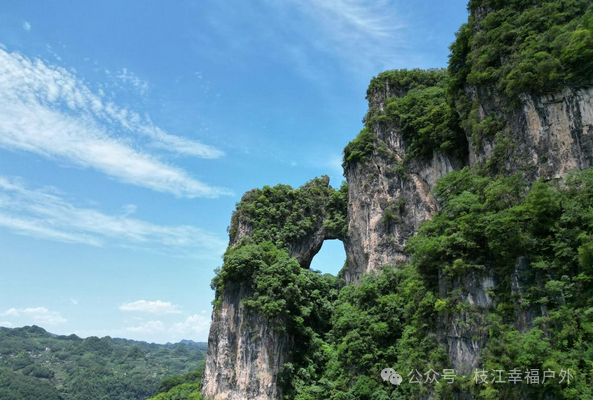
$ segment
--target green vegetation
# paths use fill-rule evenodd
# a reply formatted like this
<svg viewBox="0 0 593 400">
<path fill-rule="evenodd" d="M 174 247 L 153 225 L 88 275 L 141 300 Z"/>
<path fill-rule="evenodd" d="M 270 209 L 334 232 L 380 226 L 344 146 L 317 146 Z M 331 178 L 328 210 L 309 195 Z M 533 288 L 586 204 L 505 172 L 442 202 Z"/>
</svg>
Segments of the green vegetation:
<svg viewBox="0 0 593 400">
<path fill-rule="evenodd" d="M 591 86 L 593 77 L 593 6 L 589 0 L 530 1 L 508 0 L 472 0 L 469 4 L 470 10 L 485 9 L 490 11 L 482 18 L 477 18 L 473 12 L 468 22 L 459 29 L 456 40 L 452 45 L 448 70 L 447 93 L 450 101 L 461 114 L 462 126 L 472 134 L 474 142 L 479 145 L 482 138 L 500 136 L 506 124 L 501 118 L 510 118 L 503 113 L 514 110 L 521 94 L 539 94 L 556 92 L 563 87 Z M 502 102 L 492 109 L 482 108 L 489 114 L 479 117 L 478 107 L 490 99 Z M 471 86 L 478 98 L 470 99 L 465 90 Z"/>
<path fill-rule="evenodd" d="M 405 69 L 401 70 L 392 70 L 383 72 L 372 79 L 367 90 L 367 98 L 371 98 L 378 93 L 381 94 L 381 90 L 386 91 L 388 87 L 391 96 L 402 97 L 411 90 L 415 89 L 419 89 L 436 86 L 442 86 L 446 78 L 446 74 L 445 70 L 439 69 L 431 69 L 427 70 L 417 69 L 408 70 Z"/>
<path fill-rule="evenodd" d="M 312 233 L 322 225 L 332 234 L 338 238 L 343 238 L 347 229 L 345 212 L 347 205 L 347 187 L 345 182 L 338 192 L 329 186 L 329 177 L 312 179 L 300 188 L 294 189 L 289 185 L 265 186 L 261 189 L 254 189 L 245 194 L 233 214 L 229 231 L 230 239 L 234 240 L 240 221 L 249 226 L 251 230 L 249 240 L 255 243 L 269 241 L 279 248 L 286 248 L 287 244 L 303 238 Z"/>
<path fill-rule="evenodd" d="M 371 109 L 365 119 L 365 126 L 356 138 L 345 147 L 343 162 L 345 168 L 358 162 L 384 146 L 376 136 L 376 125 L 381 125 L 386 129 L 400 127 L 406 147 L 406 157 L 430 157 L 433 151 L 452 153 L 461 159 L 466 157 L 467 143 L 462 128 L 471 133 L 475 145 L 479 145 L 484 137 L 502 137 L 505 126 L 500 109 L 479 117 L 478 105 L 495 93 L 510 101 L 503 103 L 510 107 L 515 107 L 520 94 L 557 92 L 562 87 L 580 87 L 593 84 L 593 6 L 589 0 L 534 1 L 504 0 L 471 0 L 469 6 L 470 10 L 484 9 L 491 10 L 482 18 L 471 15 L 468 23 L 459 28 L 456 41 L 452 44 L 448 70 L 400 70 L 386 71 L 373 78 L 367 91 L 367 97 L 371 103 Z M 470 86 L 476 88 L 477 99 L 471 99 L 466 90 Z M 376 101 L 384 101 L 384 109 L 380 111 Z M 502 165 L 490 165 L 496 171 Z"/>
<path fill-rule="evenodd" d="M 357 136 L 357 137 L 347 144 L 343 151 L 343 167 L 345 168 L 349 165 L 362 161 L 367 156 L 373 153 L 375 146 L 374 142 L 375 138 L 372 132 L 372 128 L 364 127 Z"/>
<path fill-rule="evenodd" d="M 300 188 L 294 189 L 287 185 L 267 186 L 260 190 L 252 190 L 245 195 L 233 215 L 230 233 L 232 241 L 240 223 L 247 223 L 251 230 L 251 235 L 226 251 L 223 265 L 211 284 L 217 291 L 216 305 L 225 286 L 238 282 L 253 293 L 242 301 L 245 305 L 269 318 L 277 324 L 277 329 L 286 329 L 294 339 L 295 344 L 291 351 L 292 362 L 285 366 L 283 378 L 286 392 L 289 397 L 298 390 L 317 379 L 324 361 L 322 335 L 328 331 L 333 302 L 337 297 L 339 280 L 333 276 L 302 268 L 296 259 L 288 254 L 288 245 L 297 242 L 320 229 L 337 238 L 345 238 L 347 226 L 347 186 L 343 184 L 339 191 L 329 187 L 327 178 L 312 180 Z"/>
<path fill-rule="evenodd" d="M 570 176 L 562 184 L 537 182 L 529 189 L 519 176 L 491 180 L 466 170 L 450 174 L 441 180 L 437 188 L 437 195 L 442 198 L 442 211 L 422 227 L 418 236 L 408 243 L 418 266 L 427 282 L 437 282 L 439 272 L 453 280 L 472 271 L 494 274 L 498 283 L 491 294 L 496 298 L 497 309 L 489 310 L 486 328 L 490 339 L 480 364 L 489 369 L 552 369 L 558 373 L 561 368 L 570 368 L 578 378 L 571 387 L 562 387 L 551 382 L 546 385 L 521 386 L 489 384 L 482 387 L 481 396 L 486 399 L 509 398 L 543 398 L 545 393 L 560 399 L 593 399 L 591 388 L 593 380 L 593 300 L 590 295 L 593 288 L 593 269 L 589 257 L 593 232 L 593 168 Z M 530 264 L 522 298 L 511 292 L 511 277 L 518 257 L 525 257 Z M 517 316 L 533 310 L 539 315 L 543 306 L 548 311 L 535 320 L 533 329 L 521 335 L 514 326 Z M 454 313 L 461 303 L 454 292 L 447 299 L 447 312 Z"/>
<path fill-rule="evenodd" d="M 246 306 L 261 313 L 277 323 L 277 330 L 287 329 L 289 334 L 294 338 L 294 346 L 291 351 L 292 362 L 284 367 L 284 381 L 288 395 L 317 378 L 324 359 L 322 335 L 330 328 L 328 324 L 333 309 L 332 304 L 338 294 L 338 279 L 328 274 L 322 274 L 302 268 L 296 259 L 291 257 L 285 250 L 279 249 L 270 242 L 257 244 L 246 244 L 230 250 L 226 253 L 223 267 L 213 283 L 216 288 L 222 283 L 239 282 L 253 290 L 253 295 L 243 300 Z"/>
<path fill-rule="evenodd" d="M 343 288 L 334 306 L 334 313 L 331 320 L 332 328 L 326 336 L 322 360 L 326 360 L 320 379 L 306 387 L 301 387 L 294 400 L 331 399 L 342 400 L 409 399 L 415 394 L 413 385 L 404 385 L 396 389 L 390 384 L 382 381 L 379 373 L 383 368 L 392 367 L 399 371 L 414 369 L 425 371 L 432 367 L 436 370 L 445 363 L 446 355 L 444 348 L 438 345 L 431 325 L 434 308 L 435 295 L 427 289 L 416 268 L 409 266 L 399 270 L 387 267 L 377 276 L 366 276 L 358 286 L 350 285 Z M 429 388 L 423 387 L 422 393 Z"/>
<path fill-rule="evenodd" d="M 319 351 L 313 355 L 325 364 L 307 376 L 310 384 L 302 385 L 302 378 L 289 398 L 297 400 L 348 399 L 419 399 L 433 389 L 437 399 L 448 399 L 458 392 L 471 393 L 482 399 L 519 398 L 544 398 L 545 393 L 559 399 L 593 399 L 593 297 L 593 199 L 593 169 L 573 174 L 562 184 L 538 182 L 529 188 L 519 176 L 491 180 L 466 169 L 448 175 L 439 182 L 436 193 L 441 200 L 442 210 L 422 226 L 418 235 L 409 242 L 408 250 L 413 254 L 412 262 L 398 270 L 386 266 L 378 276 L 366 276 L 358 286 L 350 285 L 342 288 L 337 298 L 331 296 L 333 311 L 329 328 L 320 337 Z M 470 377 L 458 378 L 451 384 L 441 379 L 432 385 L 407 384 L 396 387 L 382 381 L 378 372 L 388 366 L 403 374 L 416 370 L 423 373 L 431 369 L 440 372 L 450 367 L 445 346 L 437 337 L 437 327 L 462 315 L 470 318 L 462 319 L 488 334 L 489 339 L 479 365 L 488 370 L 534 369 L 559 371 L 569 368 L 576 378 L 568 387 L 557 380 L 538 385 L 488 383 L 476 386 Z M 498 283 L 491 292 L 497 308 L 486 309 L 466 303 L 451 283 L 471 273 L 482 276 L 493 274 Z M 531 263 L 522 298 L 511 292 L 511 277 L 518 257 L 525 257 Z M 548 313 L 535 319 L 533 327 L 522 334 L 514 325 L 519 313 L 540 310 L 544 305 Z M 483 323 L 475 318 L 488 315 Z M 448 289 L 447 294 L 439 294 L 443 287 Z"/>
<path fill-rule="evenodd" d="M 571 86 L 591 83 L 593 76 L 593 6 L 589 0 L 529 1 L 471 0 L 468 7 L 473 11 L 481 7 L 493 9 L 481 21 L 472 15 L 468 23 L 460 29 L 457 40 L 452 47 L 450 70 L 453 86 L 459 88 L 462 84 L 479 85 L 486 84 L 495 86 L 499 92 L 515 97 L 522 93 L 540 93 L 555 90 L 562 86 Z"/>
<path fill-rule="evenodd" d="M 404 70 L 384 72 L 371 81 L 367 94 L 371 107 L 360 134 L 344 148 L 343 168 L 363 162 L 372 154 L 392 157 L 377 133 L 400 129 L 406 150 L 403 163 L 388 159 L 396 175 L 404 177 L 409 159 L 430 157 L 435 150 L 466 159 L 466 132 L 470 132 L 476 146 L 486 137 L 495 140 L 494 154 L 481 171 L 461 170 L 440 179 L 435 192 L 441 209 L 407 244 L 413 261 L 396 269 L 388 266 L 376 275 L 363 277 L 359 285 L 344 286 L 339 280 L 301 269 L 287 253 L 287 244 L 304 237 L 322 222 L 314 214 L 328 205 L 327 199 L 334 195 L 343 208 L 342 196 L 308 188 L 306 199 L 290 187 L 279 186 L 251 192 L 238 207 L 231 229 L 231 239 L 237 233 L 239 216 L 253 228 L 252 239 L 227 251 L 223 268 L 212 284 L 220 289 L 227 282 L 245 282 L 254 293 L 244 303 L 286 327 L 298 345 L 291 354 L 294 360 L 283 368 L 286 400 L 366 400 L 421 399 L 431 391 L 437 399 L 452 399 L 456 393 L 470 393 L 479 399 L 522 398 L 593 399 L 593 238 L 593 169 L 572 174 L 564 182 L 525 183 L 521 175 L 505 176 L 504 166 L 513 147 L 506 123 L 521 94 L 557 92 L 560 88 L 589 86 L 593 77 L 593 6 L 590 0 L 530 1 L 508 0 L 472 0 L 468 6 L 474 13 L 460 29 L 452 46 L 448 70 Z M 571 370 L 576 378 L 570 386 L 553 381 L 540 385 L 474 384 L 470 377 L 456 377 L 452 385 L 441 378 L 433 385 L 409 385 L 396 386 L 383 382 L 378 372 L 389 366 L 402 373 L 450 369 L 442 328 L 446 324 L 455 324 L 473 335 L 472 339 L 489 338 L 479 363 L 482 368 L 493 370 Z M 469 303 L 465 283 L 489 278 L 497 284 L 486 291 L 494 302 L 480 305 Z M 381 218 L 386 226 L 396 223 L 403 204 L 389 204 Z M 518 259 L 527 264 L 520 291 L 512 289 Z M 342 210 L 333 221 L 344 228 Z"/>
<path fill-rule="evenodd" d="M 12 371 L 11 369 L 0 367 L 0 398 L 4 399 L 19 400 L 31 400 L 35 399 L 52 400 L 60 400 L 61 398 L 57 389 L 48 382 L 36 378 Z"/>
<path fill-rule="evenodd" d="M 465 134 L 461 129 L 457 112 L 447 104 L 445 90 L 442 84 L 440 86 L 420 87 L 411 90 L 402 98 L 392 97 L 387 100 L 385 114 L 373 118 L 387 117 L 386 123 L 398 125 L 406 146 L 406 158 L 417 156 L 428 158 L 432 157 L 433 151 L 445 153 L 454 153 L 463 159 L 467 148 Z"/>
<path fill-rule="evenodd" d="M 413 157 L 431 158 L 433 151 L 454 154 L 463 160 L 466 155 L 467 143 L 457 113 L 446 100 L 445 84 L 447 77 L 446 71 L 437 69 L 425 70 L 413 69 L 415 70 L 394 70 L 381 73 L 371 81 L 366 96 L 371 100 L 378 94 L 385 97 L 389 95 L 385 100 L 384 108 L 372 107 L 365 118 L 365 126 L 356 138 L 347 145 L 344 150 L 343 167 L 347 167 L 363 160 L 377 148 L 381 149 L 384 145 L 373 133 L 378 125 L 386 129 L 400 129 L 406 148 L 405 161 Z"/>
<path fill-rule="evenodd" d="M 181 376 L 176 376 L 168 378 L 162 381 L 157 391 L 157 395 L 148 400 L 204 400 L 200 393 L 201 381 L 203 373 L 203 367 Z"/>
<path fill-rule="evenodd" d="M 120 339 L 90 337 L 84 340 L 74 335 L 66 336 L 53 336 L 40 327 L 33 326 L 13 329 L 0 329 L 0 398 L 22 400 L 109 400 L 113 399 L 132 400 L 148 397 L 154 394 L 163 378 L 188 372 L 202 366 L 207 346 L 203 343 L 186 342 L 173 345 L 159 345 Z"/>
<path fill-rule="evenodd" d="M 286 329 L 294 339 L 294 346 L 291 350 L 292 363 L 285 365 L 283 378 L 286 392 L 289 397 L 298 389 L 317 379 L 324 360 L 322 335 L 328 331 L 334 301 L 338 292 L 338 279 L 328 274 L 322 274 L 302 268 L 295 258 L 290 257 L 288 253 L 269 242 L 255 244 L 246 244 L 229 250 L 225 256 L 224 265 L 212 284 L 219 288 L 221 283 L 240 282 L 253 291 L 253 295 L 243 300 L 245 305 L 276 322 L 278 331 Z"/>
</svg>

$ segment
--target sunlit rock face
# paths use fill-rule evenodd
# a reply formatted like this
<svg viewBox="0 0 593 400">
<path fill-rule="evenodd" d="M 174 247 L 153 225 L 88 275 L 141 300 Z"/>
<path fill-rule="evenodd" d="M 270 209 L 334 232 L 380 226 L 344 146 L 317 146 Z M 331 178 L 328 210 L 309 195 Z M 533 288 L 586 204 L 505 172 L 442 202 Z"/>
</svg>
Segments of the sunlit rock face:
<svg viewBox="0 0 593 400">
<path fill-rule="evenodd" d="M 227 286 L 220 295 L 222 299 L 220 306 L 213 311 L 208 344 L 208 348 L 202 392 L 208 399 L 240 400 L 249 399 L 258 400 L 279 399 L 282 395 L 278 382 L 278 375 L 285 361 L 290 340 L 286 332 L 280 332 L 265 318 L 246 309 L 240 302 L 247 294 L 241 284 Z"/>
<path fill-rule="evenodd" d="M 462 168 L 465 162 L 450 155 L 436 152 L 429 158 L 414 157 L 406 159 L 405 170 L 397 170 L 406 157 L 407 147 L 398 124 L 375 124 L 372 128 L 375 139 L 375 150 L 361 161 L 346 166 L 344 174 L 348 183 L 348 235 L 346 248 L 348 263 L 345 277 L 348 282 L 356 282 L 363 274 L 378 271 L 383 265 L 396 265 L 409 259 L 404 250 L 407 240 L 413 236 L 422 223 L 431 217 L 437 209 L 437 203 L 432 193 L 436 180 L 450 172 Z M 401 97 L 407 93 L 400 89 L 391 87 L 388 81 L 368 97 L 370 113 L 374 110 L 383 110 L 387 99 L 394 96 Z"/>
</svg>

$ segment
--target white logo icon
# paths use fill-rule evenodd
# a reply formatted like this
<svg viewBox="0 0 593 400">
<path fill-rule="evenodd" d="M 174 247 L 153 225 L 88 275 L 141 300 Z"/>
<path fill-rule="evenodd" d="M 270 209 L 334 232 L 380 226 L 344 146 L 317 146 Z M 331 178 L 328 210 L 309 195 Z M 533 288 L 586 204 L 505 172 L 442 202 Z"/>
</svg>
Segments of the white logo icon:
<svg viewBox="0 0 593 400">
<path fill-rule="evenodd" d="M 400 385 L 403 379 L 401 375 L 397 374 L 395 370 L 391 368 L 386 368 L 381 371 L 381 376 L 384 381 L 389 381 L 389 382 L 394 385 Z"/>
</svg>

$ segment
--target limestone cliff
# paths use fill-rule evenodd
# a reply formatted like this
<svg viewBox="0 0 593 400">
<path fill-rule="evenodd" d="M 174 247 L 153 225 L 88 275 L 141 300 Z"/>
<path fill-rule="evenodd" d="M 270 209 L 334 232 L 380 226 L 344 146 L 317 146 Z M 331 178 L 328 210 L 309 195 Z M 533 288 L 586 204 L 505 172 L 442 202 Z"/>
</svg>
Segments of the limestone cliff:
<svg viewBox="0 0 593 400">
<path fill-rule="evenodd" d="M 489 116 L 496 115 L 507 122 L 500 137 L 509 138 L 504 147 L 499 144 L 500 154 L 496 155 L 497 137 L 485 137 L 477 143 L 474 137 L 468 132 L 470 156 L 469 163 L 473 168 L 483 167 L 488 161 L 497 156 L 501 158 L 499 167 L 510 173 L 521 171 L 526 172 L 528 178 L 533 180 L 539 177 L 552 178 L 562 178 L 568 171 L 584 169 L 593 166 L 593 134 L 590 129 L 593 124 L 593 89 L 588 87 L 576 89 L 566 87 L 557 92 L 540 95 L 528 94 L 521 95 L 519 107 L 509 110 L 508 100 L 497 96 L 482 97 L 478 93 L 483 90 L 468 86 L 466 91 L 469 98 L 478 103 L 478 121 L 483 121 Z"/>
<path fill-rule="evenodd" d="M 290 339 L 285 332 L 279 332 L 268 319 L 248 309 L 240 301 L 249 295 L 248 289 L 239 283 L 226 286 L 217 296 L 220 300 L 220 304 L 213 312 L 208 344 L 208 355 L 206 361 L 203 390 L 204 397 L 215 399 L 241 400 L 248 399 L 259 400 L 278 399 L 283 395 L 278 384 L 278 375 L 288 355 Z"/>
<path fill-rule="evenodd" d="M 398 123 L 366 121 L 372 133 L 372 150 L 362 159 L 356 162 L 346 163 L 344 174 L 348 183 L 348 246 L 346 246 L 348 263 L 345 275 L 347 281 L 355 283 L 363 274 L 378 270 L 384 265 L 395 265 L 408 259 L 404 251 L 407 239 L 413 235 L 423 222 L 430 218 L 437 209 L 437 202 L 431 192 L 437 179 L 454 170 L 460 169 L 466 163 L 463 158 L 434 150 L 428 157 L 410 156 L 408 152 L 409 143 L 405 141 Z M 381 83 L 368 92 L 369 107 L 368 120 L 370 115 L 384 115 L 388 99 L 404 97 L 409 90 L 387 78 L 376 80 Z"/>
<path fill-rule="evenodd" d="M 363 274 L 378 271 L 383 265 L 396 265 L 408 258 L 404 250 L 407 240 L 438 210 L 438 202 L 431 193 L 437 179 L 468 164 L 475 167 L 485 165 L 494 153 L 495 143 L 486 141 L 476 148 L 468 134 L 468 157 L 464 159 L 434 150 L 431 157 L 406 157 L 407 145 L 397 124 L 371 124 L 373 136 L 372 150 L 360 161 L 345 166 L 347 183 L 347 234 L 328 228 L 326 207 L 322 206 L 303 234 L 287 239 L 288 252 L 306 269 L 326 239 L 341 239 L 348 255 L 343 277 L 349 282 L 356 282 Z M 280 330 L 266 318 L 242 305 L 242 299 L 248 297 L 250 288 L 238 281 L 216 294 L 219 303 L 213 313 L 203 390 L 205 397 L 218 400 L 252 399 L 257 400 L 282 399 L 282 392 L 279 377 L 284 363 L 290 360 L 291 336 Z M 508 128 L 513 145 L 506 148 L 505 158 L 509 172 L 528 171 L 527 180 L 542 176 L 558 178 L 571 170 L 589 167 L 592 161 L 593 96 L 590 89 L 575 90 L 563 89 L 560 93 L 541 96 L 522 96 L 522 107 L 514 113 Z M 443 319 L 438 330 L 441 339 L 447 346 L 451 365 L 458 370 L 470 370 L 476 367 L 488 337 L 481 327 L 488 309 L 496 305 L 488 292 L 497 283 L 497 278 L 488 273 L 471 275 L 453 282 L 443 279 L 440 284 L 443 297 L 453 290 L 461 290 L 465 302 L 475 307 L 471 313 L 463 313 Z M 251 238 L 258 228 L 247 214 L 239 212 L 232 219 L 230 249 Z M 369 96 L 371 110 L 381 110 L 393 91 L 386 80 L 382 88 Z M 546 310 L 528 310 L 517 316 L 517 324 L 524 329 Z M 526 260 L 518 260 L 513 289 L 520 297 L 523 271 L 527 267 Z M 325 178 L 316 183 L 327 189 L 329 181 Z M 243 200 L 243 208 L 254 194 L 248 192 Z M 275 221 L 281 225 L 286 221 Z"/>
<path fill-rule="evenodd" d="M 571 171 L 593 167 L 593 90 L 590 83 L 548 85 L 546 90 L 523 91 L 518 94 L 503 90 L 501 80 L 478 83 L 455 69 L 468 70 L 471 46 L 478 47 L 483 22 L 493 9 L 487 6 L 474 6 L 469 28 L 459 34 L 461 57 L 454 52 L 449 73 L 464 75 L 447 92 L 450 98 L 445 102 L 444 72 L 392 71 L 380 75 L 371 82 L 367 96 L 369 107 L 363 131 L 345 150 L 344 174 L 348 184 L 339 191 L 332 189 L 327 178 L 317 179 L 298 189 L 281 187 L 275 191 L 267 188 L 246 193 L 231 220 L 229 251 L 250 243 L 272 242 L 298 261 L 302 268 L 308 267 L 326 239 L 339 239 L 344 243 L 347 259 L 342 275 L 347 283 L 356 284 L 364 274 L 376 273 L 386 265 L 398 266 L 410 258 L 405 249 L 407 241 L 439 210 L 439 199 L 433 193 L 437 179 L 467 166 L 488 176 L 508 176 L 518 173 L 528 184 L 540 179 L 560 179 Z M 283 398 L 281 375 L 284 364 L 290 361 L 294 340 L 289 331 L 282 329 L 283 319 L 272 320 L 243 304 L 254 293 L 247 279 L 233 281 L 217 288 L 202 393 L 211 400 L 275 400 Z M 470 371 L 477 367 L 483 350 L 487 344 L 486 317 L 498 305 L 491 291 L 504 281 L 491 270 L 485 269 L 452 278 L 439 270 L 438 289 L 440 298 L 445 299 L 453 292 L 459 297 L 461 311 L 440 316 L 433 329 L 438 341 L 445 347 L 450 366 L 460 371 Z M 525 289 L 538 279 L 527 257 L 517 257 L 508 289 L 517 305 L 514 324 L 522 332 L 528 330 L 536 317 L 548 315 L 545 305 L 522 306 Z M 469 395 L 461 394 L 455 398 L 474 399 Z M 498 62 L 504 66 L 507 58 L 499 57 Z M 475 4 L 489 2 L 474 0 Z"/>
</svg>

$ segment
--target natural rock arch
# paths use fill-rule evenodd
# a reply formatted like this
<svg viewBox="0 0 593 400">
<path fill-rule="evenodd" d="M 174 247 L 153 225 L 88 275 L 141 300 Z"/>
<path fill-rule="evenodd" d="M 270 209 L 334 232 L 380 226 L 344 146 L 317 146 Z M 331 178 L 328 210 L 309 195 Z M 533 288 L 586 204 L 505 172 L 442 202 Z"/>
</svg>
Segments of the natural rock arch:
<svg viewBox="0 0 593 400">
<path fill-rule="evenodd" d="M 233 400 L 245 399 L 266 400 L 281 398 L 281 388 L 278 382 L 279 374 L 290 353 L 292 338 L 286 330 L 276 329 L 280 321 L 271 322 L 267 317 L 245 306 L 243 300 L 252 296 L 255 290 L 247 280 L 234 278 L 217 285 L 215 307 L 213 312 L 202 392 L 206 398 Z M 325 240 L 341 240 L 347 249 L 347 186 L 343 186 L 338 190 L 331 187 L 327 176 L 314 179 L 296 190 L 286 184 L 251 190 L 244 195 L 233 214 L 229 231 L 229 244 L 227 255 L 243 246 L 264 244 L 271 245 L 287 252 L 289 256 L 297 260 L 301 267 L 309 269 L 313 259 L 322 247 Z M 227 265 L 222 266 L 223 274 Z"/>
</svg>

